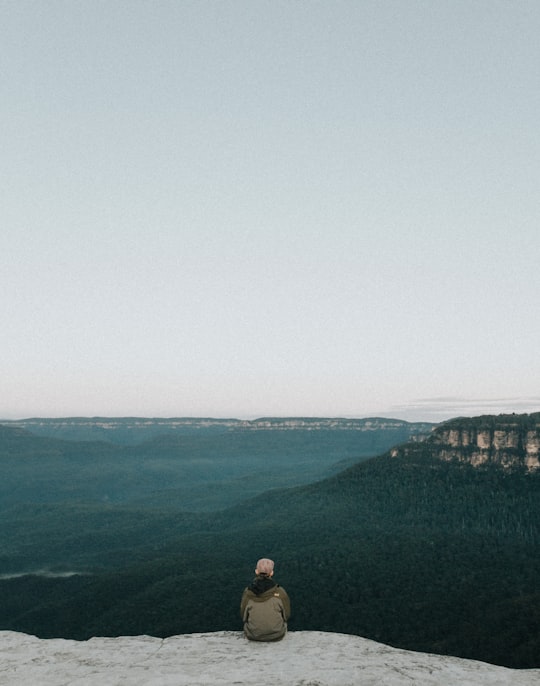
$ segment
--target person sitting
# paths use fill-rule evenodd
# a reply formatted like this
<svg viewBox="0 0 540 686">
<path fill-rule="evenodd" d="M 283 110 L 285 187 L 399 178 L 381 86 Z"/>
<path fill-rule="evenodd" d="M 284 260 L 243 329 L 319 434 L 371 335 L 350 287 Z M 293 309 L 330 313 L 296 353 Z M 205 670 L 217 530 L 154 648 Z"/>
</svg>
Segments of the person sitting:
<svg viewBox="0 0 540 686">
<path fill-rule="evenodd" d="M 255 571 L 256 576 L 249 586 L 245 588 L 241 600 L 240 611 L 244 628 L 244 633 L 247 639 L 255 641 L 277 641 L 282 639 L 287 631 L 287 622 L 290 616 L 290 599 L 284 588 L 280 586 L 273 580 L 274 568 L 274 562 L 267 558 L 262 558 L 257 563 Z"/>
</svg>

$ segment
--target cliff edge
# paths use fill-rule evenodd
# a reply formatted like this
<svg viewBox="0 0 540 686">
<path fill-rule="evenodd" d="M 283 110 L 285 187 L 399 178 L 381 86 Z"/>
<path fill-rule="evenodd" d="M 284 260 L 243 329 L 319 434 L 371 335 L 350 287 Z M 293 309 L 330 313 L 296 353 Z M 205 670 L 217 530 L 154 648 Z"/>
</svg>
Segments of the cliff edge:
<svg viewBox="0 0 540 686">
<path fill-rule="evenodd" d="M 276 643 L 255 643 L 247 641 L 240 632 L 223 632 L 179 635 L 164 639 L 142 636 L 110 638 L 94 638 L 82 642 L 60 639 L 45 640 L 24 634 L 5 631 L 0 633 L 0 686 L 146 686 L 260 686 L 267 684 L 282 686 L 400 686 L 407 684 L 418 686 L 531 686 L 540 684 L 540 670 L 513 670 L 476 661 L 400 650 L 356 636 L 312 631 L 290 632 L 283 641 Z"/>
<path fill-rule="evenodd" d="M 478 466 L 488 464 L 495 464 L 505 468 L 523 468 L 530 472 L 540 469 L 540 413 L 514 415 L 488 415 L 470 418 L 457 418 L 439 425 L 423 443 L 421 448 L 417 445 L 411 444 L 392 449 L 391 454 L 395 457 L 420 450 L 424 452 L 429 451 L 433 457 L 444 460 L 456 460 Z"/>
</svg>

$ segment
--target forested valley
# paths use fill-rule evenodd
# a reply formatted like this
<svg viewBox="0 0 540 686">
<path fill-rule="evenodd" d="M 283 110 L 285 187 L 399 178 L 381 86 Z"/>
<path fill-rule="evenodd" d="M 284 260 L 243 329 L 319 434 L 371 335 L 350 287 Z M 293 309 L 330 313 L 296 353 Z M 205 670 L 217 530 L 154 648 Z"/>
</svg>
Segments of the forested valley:
<svg viewBox="0 0 540 686">
<path fill-rule="evenodd" d="M 238 608 L 241 591 L 251 578 L 255 561 L 265 555 L 276 560 L 276 580 L 286 588 L 293 602 L 290 630 L 317 630 L 352 633 L 403 648 L 456 655 L 514 667 L 540 667 L 540 474 L 490 465 L 479 467 L 435 459 L 429 442 L 419 442 L 396 459 L 388 444 L 378 457 L 354 459 L 354 436 L 334 438 L 349 447 L 335 451 L 324 478 L 284 488 L 283 484 L 224 507 L 195 512 L 181 509 L 172 497 L 105 501 L 76 496 L 22 503 L 7 487 L 3 494 L 2 579 L 0 583 L 0 627 L 48 637 L 59 636 L 83 639 L 96 635 L 150 634 L 157 636 L 241 628 Z M 75 454 L 66 456 L 57 443 L 48 445 L 59 465 L 71 460 L 76 466 L 97 458 L 89 444 L 70 444 Z M 22 458 L 13 445 L 2 454 L 4 471 L 12 476 L 13 460 L 38 459 L 34 453 Z M 270 474 L 295 461 L 298 443 L 273 470 L 268 451 L 261 462 Z M 35 570 L 86 572 L 70 576 L 15 575 L 33 565 Z M 331 464 L 356 462 L 341 471 Z M 11 433 L 3 445 L 19 440 Z M 310 463 L 309 451 L 298 461 Z M 284 442 L 274 452 L 283 456 Z M 32 470 L 28 467 L 24 477 L 31 480 Z"/>
</svg>

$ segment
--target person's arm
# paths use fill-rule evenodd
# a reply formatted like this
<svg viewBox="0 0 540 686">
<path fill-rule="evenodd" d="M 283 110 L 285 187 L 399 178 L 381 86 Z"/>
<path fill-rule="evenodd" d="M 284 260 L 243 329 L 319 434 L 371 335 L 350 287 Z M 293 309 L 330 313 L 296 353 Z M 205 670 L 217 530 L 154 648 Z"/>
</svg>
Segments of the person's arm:
<svg viewBox="0 0 540 686">
<path fill-rule="evenodd" d="M 280 597 L 282 601 L 285 613 L 286 620 L 288 620 L 291 614 L 290 599 L 286 591 L 281 586 L 279 589 Z"/>
<path fill-rule="evenodd" d="M 248 589 L 246 588 L 243 593 L 242 596 L 240 606 L 240 615 L 243 621 L 244 616 L 244 614 L 248 601 Z"/>
</svg>

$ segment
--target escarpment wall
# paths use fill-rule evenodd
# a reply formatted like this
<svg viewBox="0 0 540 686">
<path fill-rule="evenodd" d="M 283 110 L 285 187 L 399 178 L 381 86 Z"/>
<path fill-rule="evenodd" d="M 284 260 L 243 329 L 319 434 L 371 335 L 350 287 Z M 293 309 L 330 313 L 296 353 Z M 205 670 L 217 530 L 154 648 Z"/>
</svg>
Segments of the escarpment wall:
<svg viewBox="0 0 540 686">
<path fill-rule="evenodd" d="M 470 463 L 475 466 L 491 463 L 507 467 L 523 467 L 530 471 L 540 469 L 540 413 L 525 415 L 505 415 L 455 419 L 445 423 L 435 429 L 424 445 L 432 449 L 434 457 L 445 460 L 457 460 Z"/>
</svg>

